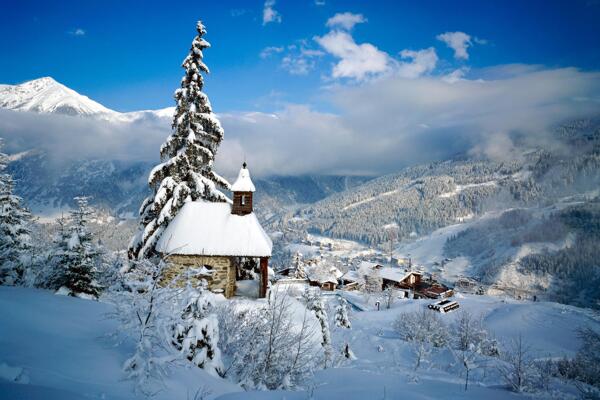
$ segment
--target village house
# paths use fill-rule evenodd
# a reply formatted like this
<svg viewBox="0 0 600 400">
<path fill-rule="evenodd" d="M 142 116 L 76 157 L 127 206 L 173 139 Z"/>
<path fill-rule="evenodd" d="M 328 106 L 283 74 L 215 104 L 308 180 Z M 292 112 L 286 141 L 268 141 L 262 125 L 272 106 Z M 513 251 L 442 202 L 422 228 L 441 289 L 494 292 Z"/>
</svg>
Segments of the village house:
<svg viewBox="0 0 600 400">
<path fill-rule="evenodd" d="M 412 270 L 399 267 L 390 267 L 375 263 L 362 261 L 356 270 L 350 271 L 342 277 L 343 284 L 348 287 L 352 287 L 356 285 L 364 285 L 367 277 L 372 276 L 376 276 L 381 279 L 381 290 L 389 287 L 397 289 L 404 292 L 405 297 L 424 298 L 436 299 L 449 297 L 453 295 L 453 290 L 439 282 L 436 281 L 431 277 L 425 280 L 422 272 Z"/>
<path fill-rule="evenodd" d="M 268 264 L 272 249 L 272 241 L 263 229 L 253 211 L 253 195 L 255 188 L 246 164 L 244 163 L 235 182 L 232 186 L 233 202 L 209 202 L 199 201 L 186 203 L 167 227 L 156 245 L 156 250 L 165 256 L 169 264 L 163 279 L 169 281 L 194 267 L 200 269 L 205 273 L 200 277 L 207 280 L 209 290 L 229 298 L 242 290 L 246 296 L 265 297 L 268 288 L 269 270 Z"/>
<path fill-rule="evenodd" d="M 343 275 L 341 271 L 334 266 L 329 264 L 325 261 L 311 262 L 305 269 L 308 282 L 310 286 L 316 286 L 326 291 L 333 291 L 337 287 L 339 278 Z"/>
</svg>

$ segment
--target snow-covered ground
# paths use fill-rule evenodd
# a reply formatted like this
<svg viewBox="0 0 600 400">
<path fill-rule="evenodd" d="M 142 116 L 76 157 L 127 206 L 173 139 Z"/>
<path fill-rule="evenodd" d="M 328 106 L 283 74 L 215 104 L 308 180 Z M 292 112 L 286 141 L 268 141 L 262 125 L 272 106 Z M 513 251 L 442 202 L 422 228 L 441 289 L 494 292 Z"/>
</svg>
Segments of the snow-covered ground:
<svg viewBox="0 0 600 400">
<path fill-rule="evenodd" d="M 0 286 L 0 399 L 117 399 L 136 398 L 133 383 L 123 379 L 122 364 L 133 351 L 132 343 L 117 344 L 108 336 L 117 329 L 116 323 L 107 316 L 113 310 L 109 304 L 54 295 L 47 291 Z M 435 399 L 444 398 L 499 399 L 528 398 L 510 392 L 504 387 L 493 369 L 478 372 L 469 390 L 465 393 L 460 368 L 447 351 L 431 356 L 431 361 L 415 372 L 412 347 L 398 338 L 391 325 L 400 313 L 421 309 L 430 302 L 423 300 L 397 300 L 390 310 L 375 311 L 372 300 L 355 293 L 348 294 L 353 302 L 359 302 L 367 311 L 351 313 L 352 330 L 332 327 L 333 346 L 337 353 L 346 341 L 358 359 L 316 373 L 313 380 L 306 383 L 308 391 L 241 392 L 240 387 L 228 381 L 212 377 L 195 367 L 176 366 L 172 369 L 163 389 L 153 398 L 162 399 L 188 399 L 201 387 L 211 390 L 209 398 L 230 399 L 396 399 Z M 553 357 L 572 356 L 581 344 L 576 334 L 577 327 L 590 326 L 600 330 L 600 318 L 591 311 L 554 303 L 518 301 L 486 296 L 457 295 L 461 308 L 483 317 L 484 325 L 502 342 L 520 335 L 531 344 L 536 357 Z M 557 381 L 553 383 L 554 390 L 560 390 L 559 398 L 575 398 L 575 389 Z M 446 322 L 452 321 L 458 313 L 441 315 Z M 333 306 L 337 296 L 328 296 Z"/>
<path fill-rule="evenodd" d="M 108 336 L 117 332 L 118 324 L 107 315 L 114 309 L 108 304 L 75 298 L 55 295 L 48 291 L 0 286 L 0 367 L 0 371 L 12 371 L 11 374 L 0 374 L 0 399 L 42 399 L 46 400 L 97 399 L 130 399 L 134 397 L 134 383 L 123 379 L 122 364 L 134 352 L 133 343 L 115 344 L 115 340 Z M 156 394 L 155 399 L 182 399 L 193 398 L 193 393 L 203 386 L 211 390 L 215 395 L 241 390 L 237 385 L 211 376 L 199 369 L 182 366 L 173 369 L 169 379 L 165 381 L 164 390 Z M 10 378 L 16 368 L 22 371 L 17 382 Z"/>
</svg>

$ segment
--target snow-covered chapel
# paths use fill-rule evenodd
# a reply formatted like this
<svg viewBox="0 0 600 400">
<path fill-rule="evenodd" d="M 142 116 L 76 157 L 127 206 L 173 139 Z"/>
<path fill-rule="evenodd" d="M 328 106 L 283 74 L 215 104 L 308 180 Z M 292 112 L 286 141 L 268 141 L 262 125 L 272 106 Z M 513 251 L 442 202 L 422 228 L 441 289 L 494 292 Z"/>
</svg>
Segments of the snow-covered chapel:
<svg viewBox="0 0 600 400">
<path fill-rule="evenodd" d="M 156 251 L 166 256 L 169 266 L 163 277 L 169 281 L 190 268 L 206 268 L 209 289 L 214 292 L 224 294 L 226 298 L 234 297 L 238 288 L 243 288 L 245 294 L 265 297 L 268 283 L 268 263 L 272 249 L 272 242 L 262 227 L 253 211 L 253 195 L 255 188 L 246 164 L 244 163 L 235 182 L 231 187 L 233 194 L 233 202 L 220 202 L 192 201 L 185 203 L 177 215 L 169 224 L 156 245 Z"/>
</svg>

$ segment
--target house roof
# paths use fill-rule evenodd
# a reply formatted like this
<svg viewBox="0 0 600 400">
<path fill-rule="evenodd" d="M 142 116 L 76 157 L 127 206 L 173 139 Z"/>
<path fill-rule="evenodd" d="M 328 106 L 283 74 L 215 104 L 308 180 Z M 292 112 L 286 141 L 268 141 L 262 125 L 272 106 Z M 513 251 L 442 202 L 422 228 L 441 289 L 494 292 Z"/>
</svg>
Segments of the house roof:
<svg viewBox="0 0 600 400">
<path fill-rule="evenodd" d="M 255 187 L 250 177 L 250 174 L 247 168 L 246 163 L 244 163 L 242 168 L 240 169 L 237 180 L 234 183 L 231 188 L 232 191 L 237 192 L 255 192 Z"/>
<path fill-rule="evenodd" d="M 164 254 L 227 256 L 267 257 L 271 256 L 272 246 L 272 241 L 263 229 L 254 213 L 241 216 L 231 214 L 231 205 L 227 203 L 199 202 L 187 202 L 181 209 L 176 216 L 169 224 L 156 245 L 156 250 Z"/>
<path fill-rule="evenodd" d="M 411 275 L 422 275 L 421 273 L 414 271 L 407 271 L 402 268 L 397 267 L 393 268 L 385 267 L 380 270 L 380 276 L 384 279 L 391 281 L 397 282 L 399 283 L 406 279 Z"/>
<path fill-rule="evenodd" d="M 343 275 L 335 266 L 328 265 L 325 263 L 313 263 L 306 268 L 307 277 L 310 281 L 317 282 L 321 284 L 328 282 L 337 283 L 339 278 Z"/>
<path fill-rule="evenodd" d="M 351 281 L 360 282 L 364 281 L 364 276 L 370 274 L 375 268 L 381 278 L 396 282 L 401 282 L 407 278 L 412 274 L 417 275 L 422 275 L 421 273 L 414 271 L 407 271 L 403 268 L 397 267 L 385 267 L 375 263 L 363 261 L 358 266 L 357 270 L 350 271 L 344 275 L 344 279 Z"/>
</svg>

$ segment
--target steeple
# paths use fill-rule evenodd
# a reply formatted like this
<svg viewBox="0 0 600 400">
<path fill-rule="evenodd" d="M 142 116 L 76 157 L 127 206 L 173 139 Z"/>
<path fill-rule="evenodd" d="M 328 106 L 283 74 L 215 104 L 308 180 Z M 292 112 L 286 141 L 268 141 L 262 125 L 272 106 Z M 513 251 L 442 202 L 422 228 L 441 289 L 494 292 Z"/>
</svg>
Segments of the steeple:
<svg viewBox="0 0 600 400">
<path fill-rule="evenodd" d="M 245 162 L 244 162 L 236 180 L 232 186 L 231 189 L 233 193 L 233 197 L 232 214 L 239 215 L 246 215 L 253 212 L 253 192 L 255 192 L 255 187 L 250 177 L 250 173 Z"/>
</svg>

